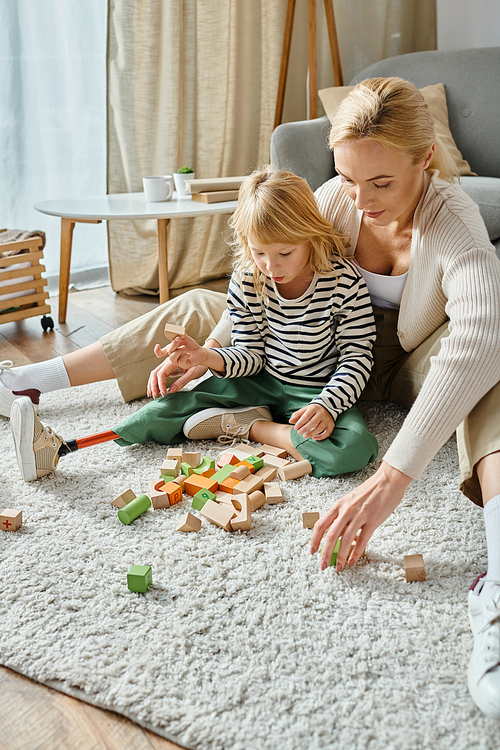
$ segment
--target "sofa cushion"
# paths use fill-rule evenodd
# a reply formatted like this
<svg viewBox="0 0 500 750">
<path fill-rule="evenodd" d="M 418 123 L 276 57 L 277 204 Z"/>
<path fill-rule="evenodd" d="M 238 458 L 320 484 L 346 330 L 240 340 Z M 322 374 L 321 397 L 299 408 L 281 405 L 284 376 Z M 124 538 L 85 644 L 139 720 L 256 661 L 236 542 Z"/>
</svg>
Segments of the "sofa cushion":
<svg viewBox="0 0 500 750">
<path fill-rule="evenodd" d="M 500 238 L 500 179 L 492 177 L 466 177 L 461 178 L 461 185 L 464 190 L 479 206 L 481 215 L 486 225 L 490 240 L 494 241 Z"/>
<path fill-rule="evenodd" d="M 453 157 L 457 164 L 459 174 L 471 176 L 475 174 L 466 160 L 464 160 L 453 138 L 449 126 L 445 87 L 442 83 L 422 87 L 420 90 L 434 119 L 436 134 Z M 342 99 L 355 87 L 351 86 L 344 86 L 342 87 L 333 87 L 321 90 L 318 93 L 326 113 L 331 122 Z"/>
</svg>

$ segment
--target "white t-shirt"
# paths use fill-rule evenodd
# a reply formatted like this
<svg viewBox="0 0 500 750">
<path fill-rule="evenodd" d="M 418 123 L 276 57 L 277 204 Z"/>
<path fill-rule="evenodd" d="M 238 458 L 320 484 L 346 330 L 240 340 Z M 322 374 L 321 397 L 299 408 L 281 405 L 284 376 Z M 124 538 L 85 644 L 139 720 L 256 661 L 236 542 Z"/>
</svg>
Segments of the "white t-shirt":
<svg viewBox="0 0 500 750">
<path fill-rule="evenodd" d="M 384 275 L 371 272 L 363 268 L 353 259 L 364 279 L 368 288 L 372 304 L 384 308 L 399 309 L 406 281 L 408 276 L 408 272 L 395 276 Z"/>
</svg>

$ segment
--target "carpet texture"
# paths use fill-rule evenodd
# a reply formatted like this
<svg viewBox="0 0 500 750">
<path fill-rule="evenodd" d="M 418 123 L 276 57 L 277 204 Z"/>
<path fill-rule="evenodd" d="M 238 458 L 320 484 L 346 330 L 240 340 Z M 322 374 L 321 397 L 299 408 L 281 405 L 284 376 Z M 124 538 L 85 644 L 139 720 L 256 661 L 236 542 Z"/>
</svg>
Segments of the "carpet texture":
<svg viewBox="0 0 500 750">
<path fill-rule="evenodd" d="M 148 512 L 129 526 L 122 525 L 109 501 L 129 486 L 137 493 L 146 491 L 167 449 L 156 444 L 122 449 L 111 443 L 63 458 L 56 475 L 25 485 L 19 476 L 7 420 L 0 420 L 2 506 L 23 509 L 24 525 L 17 533 L 0 532 L 1 568 L 0 623 L 1 663 L 32 678 L 125 715 L 188 748 L 207 750 L 313 750 L 324 748 L 354 750 L 497 749 L 499 725 L 476 710 L 466 688 L 466 670 L 472 643 L 466 604 L 468 586 L 487 567 L 482 511 L 464 498 L 457 489 L 457 457 L 454 439 L 445 444 L 421 480 L 412 484 L 402 504 L 373 537 L 361 562 L 341 574 L 320 571 L 318 557 L 309 555 L 310 532 L 300 525 L 303 510 L 327 510 L 333 501 L 372 473 L 374 465 L 359 474 L 333 479 L 302 478 L 282 484 L 285 503 L 256 510 L 252 532 L 228 533 L 204 521 L 198 534 L 174 532 L 179 518 L 190 507 L 188 498 L 173 509 Z M 40 417 L 67 439 L 112 427 L 141 405 L 122 403 L 114 382 L 44 395 Z M 362 405 L 368 424 L 379 440 L 381 457 L 403 421 L 404 412 L 394 405 Z M 152 565 L 153 585 L 145 595 L 127 591 L 126 573 L 133 564 Z M 423 553 L 428 581 L 410 584 L 404 580 L 403 554 Z M 220 451 L 216 443 L 189 445 L 215 458 Z"/>
</svg>

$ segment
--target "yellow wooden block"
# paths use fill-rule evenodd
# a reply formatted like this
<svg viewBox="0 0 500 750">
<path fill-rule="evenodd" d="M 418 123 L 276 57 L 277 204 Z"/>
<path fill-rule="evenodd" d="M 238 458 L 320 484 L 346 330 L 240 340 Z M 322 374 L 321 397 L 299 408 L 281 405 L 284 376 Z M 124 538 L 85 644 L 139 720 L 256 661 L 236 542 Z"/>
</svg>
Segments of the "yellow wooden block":
<svg viewBox="0 0 500 750">
<path fill-rule="evenodd" d="M 247 531 L 252 529 L 252 504 L 248 496 L 249 495 L 240 495 L 242 506 L 240 511 L 236 517 L 231 520 L 231 527 L 233 531 Z"/>
<path fill-rule="evenodd" d="M 135 494 L 131 489 L 127 489 L 111 502 L 111 505 L 116 507 L 120 509 L 130 502 L 136 498 Z"/>
<path fill-rule="evenodd" d="M 176 528 L 176 531 L 191 532 L 198 532 L 201 527 L 202 521 L 196 516 L 189 512 L 187 512 L 180 520 Z"/>
<path fill-rule="evenodd" d="M 317 512 L 304 512 L 302 515 L 303 528 L 312 529 L 317 521 L 320 517 L 320 513 L 316 511 Z"/>
<path fill-rule="evenodd" d="M 237 512 L 234 508 L 222 503 L 218 503 L 211 500 L 207 500 L 200 512 L 208 521 L 228 531 L 231 531 L 231 519 L 236 516 Z"/>
<path fill-rule="evenodd" d="M 422 582 L 426 580 L 426 575 L 423 557 L 421 554 L 404 556 L 405 577 L 407 582 Z"/>
</svg>

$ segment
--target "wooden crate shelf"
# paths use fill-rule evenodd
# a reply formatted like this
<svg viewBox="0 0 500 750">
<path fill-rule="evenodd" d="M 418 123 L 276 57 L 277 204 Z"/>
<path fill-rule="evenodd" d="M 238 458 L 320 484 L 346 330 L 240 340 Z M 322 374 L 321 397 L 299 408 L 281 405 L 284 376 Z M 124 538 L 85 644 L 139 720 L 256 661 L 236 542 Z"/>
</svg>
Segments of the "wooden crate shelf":
<svg viewBox="0 0 500 750">
<path fill-rule="evenodd" d="M 6 257 L 0 258 L 0 281 L 4 282 L 9 281 L 13 282 L 0 287 L 0 323 L 22 320 L 31 317 L 50 314 L 51 309 L 47 302 L 50 294 L 46 290 L 47 281 L 41 276 L 45 269 L 43 262 L 43 240 L 40 236 L 22 240 L 10 243 L 0 244 L 0 253 L 15 250 L 27 250 L 29 251 Z M 20 296 L 9 299 L 2 299 L 2 296 L 20 292 L 28 292 Z M 17 266 L 22 265 L 26 267 L 9 270 L 10 266 Z M 30 277 L 30 281 L 18 281 Z"/>
</svg>

